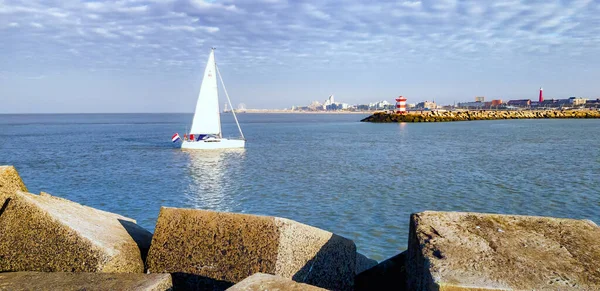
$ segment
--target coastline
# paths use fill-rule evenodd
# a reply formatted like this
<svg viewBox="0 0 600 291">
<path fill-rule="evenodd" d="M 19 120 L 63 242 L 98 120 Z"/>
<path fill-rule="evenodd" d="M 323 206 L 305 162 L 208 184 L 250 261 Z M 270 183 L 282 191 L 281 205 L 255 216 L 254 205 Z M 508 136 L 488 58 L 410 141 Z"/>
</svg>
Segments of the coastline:
<svg viewBox="0 0 600 291">
<path fill-rule="evenodd" d="M 236 114 L 373 114 L 378 111 L 302 111 L 280 110 L 247 110 L 243 112 L 236 112 Z M 232 112 L 228 111 L 226 112 L 221 112 L 224 114 L 228 114 Z"/>
</svg>

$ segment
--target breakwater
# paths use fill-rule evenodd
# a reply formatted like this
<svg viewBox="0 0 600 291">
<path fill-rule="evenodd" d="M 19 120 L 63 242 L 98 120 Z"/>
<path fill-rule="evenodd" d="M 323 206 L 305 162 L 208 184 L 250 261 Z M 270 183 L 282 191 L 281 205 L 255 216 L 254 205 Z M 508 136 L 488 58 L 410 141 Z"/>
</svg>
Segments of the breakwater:
<svg viewBox="0 0 600 291">
<path fill-rule="evenodd" d="M 600 111 L 596 110 L 522 110 L 518 111 L 498 110 L 460 111 L 437 111 L 428 111 L 410 112 L 406 114 L 401 114 L 382 112 L 378 112 L 360 121 L 365 122 L 387 123 L 392 122 L 445 122 L 462 121 L 485 120 L 514 119 L 539 119 L 562 118 L 600 118 Z"/>
<path fill-rule="evenodd" d="M 38 195 L 30 193 L 14 167 L 0 165 L 0 289 L 13 290 L 243 290 L 378 290 L 382 289 L 405 290 L 558 290 L 563 289 L 600 290 L 600 270 L 596 267 L 600 257 L 600 228 L 592 221 L 560 218 L 459 212 L 442 212 L 428 211 L 411 214 L 408 250 L 380 263 L 359 254 L 353 241 L 330 232 L 284 218 L 202 210 L 162 207 L 153 234 L 138 226 L 135 220 L 89 207 L 42 192 Z"/>
</svg>

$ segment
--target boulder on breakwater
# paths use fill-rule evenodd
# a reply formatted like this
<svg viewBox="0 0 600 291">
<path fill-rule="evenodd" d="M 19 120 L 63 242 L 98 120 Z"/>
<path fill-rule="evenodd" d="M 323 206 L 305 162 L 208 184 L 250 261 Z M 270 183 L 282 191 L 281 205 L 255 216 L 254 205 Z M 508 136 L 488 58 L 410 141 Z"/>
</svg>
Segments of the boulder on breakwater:
<svg viewBox="0 0 600 291">
<path fill-rule="evenodd" d="M 136 273 L 144 272 L 143 254 L 147 252 L 152 234 L 141 228 L 130 218 L 84 206 L 70 201 L 43 193 L 39 195 L 18 191 L 4 201 L 0 219 L 0 271 L 85 272 Z"/>
<path fill-rule="evenodd" d="M 20 191 L 26 188 L 18 174 L 13 167 L 0 167 L 0 197 L 0 268 L 0 272 L 16 271 L 77 272 L 144 273 L 143 256 L 148 250 L 152 234 L 137 225 L 133 219 L 89 207 L 44 193 L 37 195 Z"/>
<path fill-rule="evenodd" d="M 355 272 L 356 248 L 353 241 L 323 230 L 283 218 L 242 214 L 161 207 L 147 262 L 149 272 L 172 273 L 175 285 L 189 288 L 224 289 L 258 272 L 276 275 L 299 282 L 333 290 L 347 290 L 352 289 Z"/>
<path fill-rule="evenodd" d="M 13 166 L 0 166 L 0 205 L 3 204 L 5 199 L 10 195 L 17 191 L 21 191 L 26 192 L 28 191 L 26 187 L 21 178 L 16 170 Z"/>
<path fill-rule="evenodd" d="M 255 273 L 255 274 L 243 280 L 226 290 L 229 291 L 252 291 L 275 290 L 300 291 L 306 290 L 307 291 L 324 291 L 325 289 L 302 283 L 298 283 L 290 279 L 287 279 L 280 276 L 262 273 Z"/>
<path fill-rule="evenodd" d="M 410 222 L 409 242 L 406 265 L 409 290 L 563 290 L 568 289 L 591 290 L 600 290 L 600 267 L 600 228 L 589 220 L 581 220 L 526 216 L 452 212 L 426 212 L 412 214 Z"/>
<path fill-rule="evenodd" d="M 161 208 L 146 265 L 150 275 L 144 274 L 143 254 L 148 248 L 151 234 L 138 226 L 131 219 L 88 207 L 43 193 L 36 195 L 24 192 L 25 186 L 14 167 L 0 167 L 0 289 L 21 290 L 167 290 L 171 289 L 248 290 L 278 289 L 283 290 L 378 290 L 382 289 L 405 290 L 562 290 L 566 289 L 600 290 L 600 228 L 591 221 L 543 217 L 455 212 L 424 212 L 411 214 L 408 250 L 378 264 L 358 253 L 352 241 L 326 231 L 283 218 L 176 208 Z M 22 272 L 18 271 L 46 271 L 55 273 Z"/>
<path fill-rule="evenodd" d="M 372 268 L 378 264 L 379 263 L 375 260 L 371 259 L 360 253 L 357 253 L 356 260 L 355 274 L 359 274 L 367 270 Z"/>
<path fill-rule="evenodd" d="M 401 253 L 384 261 L 369 269 L 358 274 L 355 278 L 355 286 L 354 290 L 358 291 L 379 290 L 407 290 L 406 267 L 406 251 Z"/>
<path fill-rule="evenodd" d="M 503 110 L 459 111 L 435 111 L 430 111 L 410 112 L 406 114 L 401 114 L 382 112 L 377 112 L 372 115 L 361 120 L 363 122 L 387 123 L 394 122 L 442 122 L 461 121 L 484 120 L 513 119 L 535 119 L 558 118 L 600 118 L 600 111 L 596 110 L 527 110 L 513 111 Z"/>
<path fill-rule="evenodd" d="M 83 273 L 61 272 L 12 272 L 10 273 L 0 273 L 0 289 L 5 290 L 64 290 L 73 291 L 77 290 L 100 291 L 107 290 L 156 291 L 164 291 L 173 289 L 170 274 L 143 274 L 133 273 L 129 274 L 117 273 Z"/>
</svg>

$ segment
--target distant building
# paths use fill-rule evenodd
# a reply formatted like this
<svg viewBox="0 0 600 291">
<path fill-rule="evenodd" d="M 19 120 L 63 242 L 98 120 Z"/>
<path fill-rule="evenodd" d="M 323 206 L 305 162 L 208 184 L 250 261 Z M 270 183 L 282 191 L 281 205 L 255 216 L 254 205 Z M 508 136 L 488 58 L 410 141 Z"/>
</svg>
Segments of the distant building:
<svg viewBox="0 0 600 291">
<path fill-rule="evenodd" d="M 586 106 L 592 106 L 596 105 L 594 106 L 600 105 L 600 98 L 593 100 L 587 100 L 586 102 Z"/>
<path fill-rule="evenodd" d="M 316 111 L 321 109 L 323 108 L 321 103 L 317 101 L 314 101 L 308 106 L 308 110 L 312 111 Z"/>
<path fill-rule="evenodd" d="M 573 105 L 574 106 L 578 106 L 585 105 L 587 100 L 588 99 L 577 97 L 571 97 L 567 100 L 569 100 L 569 104 Z"/>
<path fill-rule="evenodd" d="M 477 96 L 479 97 L 475 97 L 475 102 L 460 102 L 455 106 L 459 108 L 472 109 L 476 109 L 489 108 L 492 106 L 492 102 L 484 102 L 486 97 L 482 96 Z"/>
<path fill-rule="evenodd" d="M 415 107 L 417 109 L 436 109 L 437 107 L 436 103 L 435 102 L 425 101 L 423 102 L 417 103 Z"/>
<path fill-rule="evenodd" d="M 527 107 L 531 105 L 531 100 L 529 99 L 522 99 L 518 100 L 509 100 L 507 103 L 507 105 L 511 106 L 520 107 Z"/>
<path fill-rule="evenodd" d="M 486 103 L 477 101 L 475 102 L 460 102 L 456 105 L 460 108 L 464 108 L 468 109 L 470 108 L 477 109 L 482 108 L 486 105 L 484 104 Z"/>
<path fill-rule="evenodd" d="M 503 104 L 503 100 L 499 99 L 496 99 L 491 101 L 491 106 L 499 106 Z"/>
<path fill-rule="evenodd" d="M 385 100 L 381 101 L 379 101 L 374 103 L 370 103 L 369 105 L 369 109 L 372 110 L 378 110 L 393 109 L 394 107 L 394 105 Z"/>
<path fill-rule="evenodd" d="M 334 97 L 334 95 L 330 95 L 323 105 L 321 106 L 323 106 L 323 110 L 330 110 L 332 109 L 327 109 L 327 107 L 335 104 Z"/>
</svg>

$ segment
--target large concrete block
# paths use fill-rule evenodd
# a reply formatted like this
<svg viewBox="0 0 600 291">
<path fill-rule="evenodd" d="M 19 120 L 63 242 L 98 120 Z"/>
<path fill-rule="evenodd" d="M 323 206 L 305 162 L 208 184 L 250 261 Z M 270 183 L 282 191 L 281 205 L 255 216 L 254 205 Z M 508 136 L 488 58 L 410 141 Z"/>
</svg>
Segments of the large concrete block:
<svg viewBox="0 0 600 291">
<path fill-rule="evenodd" d="M 318 287 L 302 283 L 298 283 L 290 279 L 287 279 L 280 276 L 262 273 L 257 273 L 243 280 L 226 290 L 229 291 L 260 291 L 269 290 L 292 291 L 322 291 L 327 290 Z"/>
<path fill-rule="evenodd" d="M 405 266 L 406 256 L 406 251 L 405 251 L 380 263 L 373 267 L 358 274 L 355 278 L 355 291 L 382 290 L 408 290 L 406 283 L 406 270 Z"/>
<path fill-rule="evenodd" d="M 378 261 L 371 259 L 360 253 L 357 253 L 356 262 L 355 274 L 357 275 L 361 273 L 378 265 Z"/>
<path fill-rule="evenodd" d="M 134 220 L 115 214 L 99 210 L 43 193 L 38 195 L 18 191 L 5 200 L 0 217 L 0 272 L 13 271 L 74 272 L 144 273 L 143 255 L 147 252 L 152 234 L 137 225 Z"/>
<path fill-rule="evenodd" d="M 504 290 L 508 289 L 521 290 L 600 290 L 600 228 L 591 221 L 542 217 L 452 212 L 429 212 L 416 213 L 411 216 L 407 271 L 410 290 Z"/>
<path fill-rule="evenodd" d="M 49 290 L 78 291 L 82 290 L 91 291 L 127 290 L 136 291 L 159 291 L 172 290 L 171 274 L 141 274 L 89 273 L 51 272 L 10 272 L 8 273 L 0 273 L 0 290 L 11 290 L 16 291 L 23 290 Z"/>
<path fill-rule="evenodd" d="M 165 272 L 174 273 L 174 285 L 184 284 L 193 287 L 224 289 L 258 272 L 277 275 L 299 282 L 330 289 L 352 289 L 357 249 L 352 241 L 332 233 L 287 219 L 272 217 L 188 209 L 180 209 L 163 207 L 160 212 L 148 257 L 148 268 L 150 272 Z"/>
<path fill-rule="evenodd" d="M 17 191 L 22 191 L 27 192 L 27 189 L 15 168 L 12 166 L 0 166 L 0 208 L 4 202 L 2 198 L 9 194 L 13 194 Z"/>
</svg>

